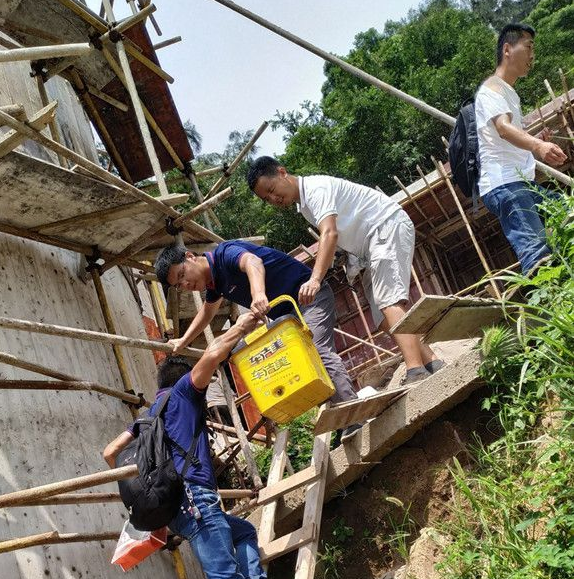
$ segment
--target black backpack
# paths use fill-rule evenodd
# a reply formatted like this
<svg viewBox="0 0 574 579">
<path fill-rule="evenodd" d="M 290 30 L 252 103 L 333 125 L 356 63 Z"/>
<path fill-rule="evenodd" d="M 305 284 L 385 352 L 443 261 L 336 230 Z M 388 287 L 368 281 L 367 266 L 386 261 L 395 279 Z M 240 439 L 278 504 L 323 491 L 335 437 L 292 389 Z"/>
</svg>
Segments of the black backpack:
<svg viewBox="0 0 574 579">
<path fill-rule="evenodd" d="M 478 145 L 478 136 L 476 122 L 474 100 L 470 99 L 464 102 L 456 119 L 455 125 L 450 137 L 448 151 L 453 183 L 456 183 L 465 196 L 473 199 L 473 208 L 477 209 L 478 189 L 478 184 L 480 173 L 480 163 Z"/>
<path fill-rule="evenodd" d="M 191 446 L 187 452 L 178 445 L 178 450 L 186 458 L 181 476 L 176 470 L 168 447 L 165 440 L 164 421 L 161 415 L 171 395 L 171 389 L 163 398 L 155 415 L 137 419 L 134 424 L 134 434 L 136 438 L 117 455 L 116 467 L 137 464 L 139 472 L 136 477 L 118 481 L 120 496 L 129 513 L 130 522 L 137 529 L 143 531 L 153 531 L 169 524 L 176 515 L 182 503 L 184 490 L 182 474 L 186 472 L 190 464 L 199 465 L 195 452 L 204 421 L 203 413 L 198 423 Z"/>
</svg>

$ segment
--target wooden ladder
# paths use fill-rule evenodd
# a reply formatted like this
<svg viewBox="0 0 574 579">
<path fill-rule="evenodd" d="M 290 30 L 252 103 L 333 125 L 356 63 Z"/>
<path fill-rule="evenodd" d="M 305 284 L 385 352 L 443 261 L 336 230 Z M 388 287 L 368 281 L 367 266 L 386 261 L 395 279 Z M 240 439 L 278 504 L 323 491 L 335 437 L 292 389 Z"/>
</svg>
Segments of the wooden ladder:
<svg viewBox="0 0 574 579">
<path fill-rule="evenodd" d="M 259 492 L 258 505 L 264 505 L 258 534 L 262 564 L 267 565 L 271 560 L 298 549 L 295 579 L 312 579 L 314 575 L 319 538 L 328 464 L 331 433 L 327 432 L 315 437 L 311 465 L 301 471 L 283 479 L 287 456 L 286 452 L 289 432 L 281 429 L 277 434 L 266 488 Z M 279 499 L 287 493 L 300 487 L 305 487 L 306 498 L 302 525 L 299 529 L 275 539 L 275 518 Z"/>
</svg>

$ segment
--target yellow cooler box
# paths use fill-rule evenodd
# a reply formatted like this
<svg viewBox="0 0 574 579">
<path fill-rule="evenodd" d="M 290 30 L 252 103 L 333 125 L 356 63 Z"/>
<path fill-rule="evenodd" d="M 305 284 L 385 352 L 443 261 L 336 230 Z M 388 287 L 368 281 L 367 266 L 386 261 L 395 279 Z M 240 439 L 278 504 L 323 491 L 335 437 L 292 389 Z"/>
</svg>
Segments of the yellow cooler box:
<svg viewBox="0 0 574 579">
<path fill-rule="evenodd" d="M 230 360 L 247 387 L 261 414 L 279 423 L 285 423 L 295 418 L 311 408 L 323 402 L 334 394 L 335 390 L 312 340 L 312 334 L 304 320 L 294 300 L 289 295 L 283 295 L 270 302 L 270 308 L 284 301 L 291 302 L 299 316 L 289 315 L 281 316 L 267 325 L 258 328 L 241 340 L 232 352 Z"/>
</svg>

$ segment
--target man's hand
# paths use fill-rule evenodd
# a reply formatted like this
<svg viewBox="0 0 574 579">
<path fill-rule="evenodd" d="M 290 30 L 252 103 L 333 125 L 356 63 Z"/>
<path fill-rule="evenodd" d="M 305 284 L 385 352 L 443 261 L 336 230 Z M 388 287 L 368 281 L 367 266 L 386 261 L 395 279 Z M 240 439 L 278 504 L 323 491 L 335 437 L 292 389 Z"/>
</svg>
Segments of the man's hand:
<svg viewBox="0 0 574 579">
<path fill-rule="evenodd" d="M 540 140 L 538 145 L 535 149 L 535 154 L 544 162 L 553 166 L 560 166 L 566 162 L 567 158 L 561 148 L 556 144 Z"/>
<path fill-rule="evenodd" d="M 168 344 L 172 346 L 173 350 L 173 354 L 178 354 L 185 348 L 187 344 L 185 342 L 184 338 L 173 338 L 168 341 Z"/>
<path fill-rule="evenodd" d="M 544 127 L 540 132 L 535 135 L 535 137 L 541 140 L 546 142 L 550 141 L 554 133 L 549 127 Z"/>
<path fill-rule="evenodd" d="M 251 312 L 259 319 L 263 319 L 269 310 L 269 304 L 268 299 L 265 293 L 261 292 L 253 295 L 252 298 L 252 302 L 250 308 Z"/>
<path fill-rule="evenodd" d="M 298 301 L 300 305 L 305 306 L 310 304 L 314 301 L 315 297 L 321 286 L 321 282 L 320 282 L 315 278 L 311 277 L 307 282 L 301 285 L 298 297 Z"/>
<path fill-rule="evenodd" d="M 252 331 L 256 326 L 258 322 L 258 318 L 251 312 L 246 313 L 242 314 L 237 318 L 235 325 L 240 328 L 244 335 Z"/>
</svg>

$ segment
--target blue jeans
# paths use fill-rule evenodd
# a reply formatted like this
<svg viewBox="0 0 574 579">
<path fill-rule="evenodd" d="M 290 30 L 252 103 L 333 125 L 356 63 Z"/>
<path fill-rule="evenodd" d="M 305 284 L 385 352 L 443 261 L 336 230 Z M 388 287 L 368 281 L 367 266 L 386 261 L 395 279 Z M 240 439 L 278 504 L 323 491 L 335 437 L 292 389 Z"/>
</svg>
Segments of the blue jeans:
<svg viewBox="0 0 574 579">
<path fill-rule="evenodd" d="M 546 243 L 546 236 L 544 224 L 538 211 L 538 206 L 543 200 L 545 196 L 556 196 L 553 193 L 537 186 L 534 182 L 530 183 L 521 181 L 507 184 L 498 187 L 481 196 L 482 201 L 489 211 L 498 217 L 503 231 L 519 260 L 523 273 L 530 271 L 539 260 L 551 253 Z"/>
<path fill-rule="evenodd" d="M 224 513 L 220 507 L 218 494 L 210 488 L 186 483 L 186 487 L 190 489 L 196 506 L 201 514 L 201 518 L 197 521 L 188 510 L 189 502 L 186 496 L 178 515 L 171 522 L 169 526 L 172 531 L 188 540 L 208 579 L 266 579 L 267 576 L 260 563 L 256 531 L 253 525 L 247 521 Z"/>
</svg>

